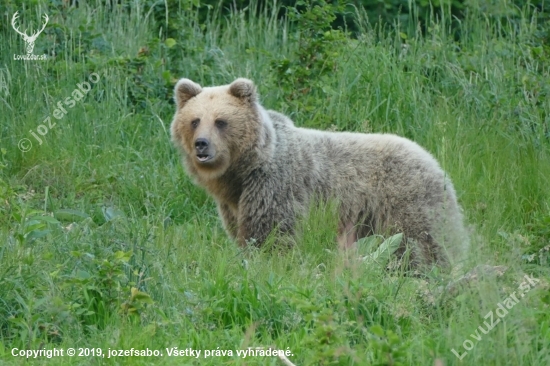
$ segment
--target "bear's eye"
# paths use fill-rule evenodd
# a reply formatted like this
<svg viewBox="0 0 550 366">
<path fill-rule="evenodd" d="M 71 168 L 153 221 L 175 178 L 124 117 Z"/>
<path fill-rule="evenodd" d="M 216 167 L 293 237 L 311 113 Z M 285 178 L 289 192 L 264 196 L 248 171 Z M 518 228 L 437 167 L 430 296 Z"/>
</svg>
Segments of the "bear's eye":
<svg viewBox="0 0 550 366">
<path fill-rule="evenodd" d="M 220 129 L 225 128 L 227 126 L 227 122 L 225 120 L 217 119 L 216 118 L 215 123 L 216 127 Z"/>
<path fill-rule="evenodd" d="M 196 128 L 199 125 L 200 119 L 196 119 L 192 121 L 191 124 L 192 128 Z"/>
</svg>

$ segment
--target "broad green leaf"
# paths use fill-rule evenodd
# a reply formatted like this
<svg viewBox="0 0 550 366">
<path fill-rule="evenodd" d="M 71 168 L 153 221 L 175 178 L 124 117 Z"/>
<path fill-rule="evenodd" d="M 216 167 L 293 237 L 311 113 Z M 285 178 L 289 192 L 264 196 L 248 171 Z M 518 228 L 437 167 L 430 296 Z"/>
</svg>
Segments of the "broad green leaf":
<svg viewBox="0 0 550 366">
<path fill-rule="evenodd" d="M 72 222 L 81 221 L 89 217 L 89 215 L 83 212 L 77 210 L 69 209 L 61 209 L 54 212 L 54 217 L 62 221 L 68 221 Z"/>
<path fill-rule="evenodd" d="M 378 325 L 374 325 L 369 329 L 371 333 L 380 337 L 384 337 L 384 330 L 381 326 L 377 324 Z"/>
<path fill-rule="evenodd" d="M 46 235 L 50 233 L 50 230 L 33 230 L 26 235 L 26 239 L 29 240 L 45 237 Z"/>
<path fill-rule="evenodd" d="M 165 42 L 165 43 L 168 48 L 171 48 L 178 43 L 177 42 L 175 39 L 171 38 L 167 38 Z"/>
<path fill-rule="evenodd" d="M 372 263 L 378 263 L 382 265 L 386 264 L 389 260 L 391 256 L 399 247 L 403 238 L 403 234 L 399 233 L 394 235 L 386 240 L 377 248 L 375 252 L 371 254 L 364 257 L 363 258 L 364 261 L 369 264 Z"/>
<path fill-rule="evenodd" d="M 106 221 L 110 221 L 118 217 L 122 217 L 124 216 L 123 212 L 115 208 L 111 207 L 103 207 L 102 209 L 104 217 Z"/>
<path fill-rule="evenodd" d="M 31 219 L 34 220 L 41 221 L 54 224 L 59 224 L 59 221 L 54 218 L 55 217 L 47 216 L 35 216 Z"/>
</svg>

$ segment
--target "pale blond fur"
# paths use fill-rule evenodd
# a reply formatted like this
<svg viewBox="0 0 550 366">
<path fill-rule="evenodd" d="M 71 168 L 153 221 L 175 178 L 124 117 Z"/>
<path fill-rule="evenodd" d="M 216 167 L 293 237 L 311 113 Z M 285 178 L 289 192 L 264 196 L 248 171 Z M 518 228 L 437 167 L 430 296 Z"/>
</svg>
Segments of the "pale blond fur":
<svg viewBox="0 0 550 366">
<path fill-rule="evenodd" d="M 246 79 L 238 79 L 229 85 L 204 88 L 186 78 L 176 84 L 175 93 L 177 108 L 171 127 L 173 141 L 183 154 L 183 163 L 190 175 L 214 197 L 226 231 L 242 245 L 253 242 L 260 246 L 274 229 L 286 233 L 294 233 L 296 218 L 305 214 L 314 199 L 336 200 L 339 206 L 338 241 L 345 248 L 360 238 L 374 233 L 387 234 L 403 232 L 406 239 L 397 255 L 403 254 L 406 244 L 412 249 L 410 258 L 412 266 L 438 264 L 445 266 L 462 258 L 468 244 L 462 217 L 453 185 L 435 159 L 424 149 L 410 140 L 392 134 L 367 134 L 344 132 L 328 132 L 295 127 L 289 118 L 277 112 L 265 110 L 259 103 L 254 83 Z"/>
</svg>

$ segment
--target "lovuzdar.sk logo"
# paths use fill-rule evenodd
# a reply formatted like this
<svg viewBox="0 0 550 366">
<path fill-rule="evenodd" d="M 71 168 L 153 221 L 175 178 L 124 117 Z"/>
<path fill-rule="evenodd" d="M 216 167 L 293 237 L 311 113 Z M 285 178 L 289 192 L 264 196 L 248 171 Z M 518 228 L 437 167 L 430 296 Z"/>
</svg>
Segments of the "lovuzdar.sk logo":
<svg viewBox="0 0 550 366">
<path fill-rule="evenodd" d="M 47 56 L 45 54 L 41 55 L 34 55 L 33 52 L 35 44 L 37 38 L 42 32 L 45 28 L 49 20 L 47 13 L 43 15 L 44 22 L 41 29 L 35 32 L 30 35 L 27 34 L 27 29 L 23 32 L 19 30 L 17 24 L 18 12 L 16 12 L 12 18 L 11 24 L 13 28 L 17 33 L 21 35 L 26 45 L 26 55 L 14 55 L 14 60 L 45 60 Z"/>
</svg>

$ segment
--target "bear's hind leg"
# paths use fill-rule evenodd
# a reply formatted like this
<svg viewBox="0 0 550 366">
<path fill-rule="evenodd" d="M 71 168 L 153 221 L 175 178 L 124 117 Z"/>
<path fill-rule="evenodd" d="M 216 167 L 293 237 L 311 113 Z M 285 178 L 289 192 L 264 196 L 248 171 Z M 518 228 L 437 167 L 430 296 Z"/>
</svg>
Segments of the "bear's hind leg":
<svg viewBox="0 0 550 366">
<path fill-rule="evenodd" d="M 337 238 L 339 249 L 344 250 L 352 248 L 354 244 L 357 240 L 357 231 L 355 227 L 352 223 L 348 223 L 345 227 L 341 227 L 338 231 L 338 236 Z"/>
</svg>

